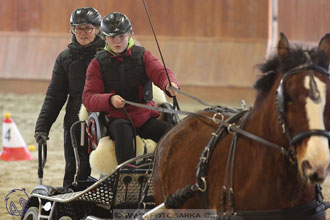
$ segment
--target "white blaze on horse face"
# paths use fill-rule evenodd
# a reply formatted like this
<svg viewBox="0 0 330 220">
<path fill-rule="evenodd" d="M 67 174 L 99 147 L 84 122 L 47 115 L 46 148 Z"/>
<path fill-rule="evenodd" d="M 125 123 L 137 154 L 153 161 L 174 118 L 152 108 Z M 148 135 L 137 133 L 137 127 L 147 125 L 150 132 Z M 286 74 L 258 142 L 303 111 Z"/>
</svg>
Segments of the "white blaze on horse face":
<svg viewBox="0 0 330 220">
<path fill-rule="evenodd" d="M 304 160 L 308 160 L 311 166 L 311 169 L 307 170 L 307 173 L 304 173 L 308 176 L 316 172 L 317 173 L 325 178 L 327 174 L 326 172 L 329 162 L 329 151 L 328 138 L 321 136 L 311 136 L 307 142 L 306 153 L 302 161 Z M 326 85 L 316 77 L 314 77 L 317 85 L 317 87 L 320 93 L 320 102 L 315 102 L 309 97 L 307 97 L 306 102 L 306 112 L 309 125 L 309 129 L 317 129 L 324 130 L 325 128 L 323 117 L 324 109 L 326 102 Z M 309 90 L 310 88 L 309 83 L 310 77 L 306 75 L 304 85 Z"/>
</svg>

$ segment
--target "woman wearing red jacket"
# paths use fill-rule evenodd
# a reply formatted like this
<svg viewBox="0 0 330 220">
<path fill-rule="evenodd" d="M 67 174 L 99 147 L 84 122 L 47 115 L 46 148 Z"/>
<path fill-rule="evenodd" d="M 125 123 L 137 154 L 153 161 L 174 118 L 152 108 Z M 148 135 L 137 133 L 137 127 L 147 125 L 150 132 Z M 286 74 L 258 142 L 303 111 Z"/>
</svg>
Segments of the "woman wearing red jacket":
<svg viewBox="0 0 330 220">
<path fill-rule="evenodd" d="M 133 139 L 135 135 L 139 135 L 144 138 L 151 139 L 157 142 L 171 127 L 169 123 L 157 119 L 159 112 L 125 104 L 125 100 L 141 103 L 151 106 L 156 106 L 152 100 L 152 82 L 170 96 L 175 96 L 176 92 L 171 88 L 163 65 L 151 52 L 142 47 L 135 45 L 132 35 L 132 25 L 126 15 L 118 12 L 114 12 L 104 17 L 101 23 L 101 31 L 105 35 L 106 45 L 103 51 L 98 52 L 88 67 L 85 85 L 83 95 L 83 103 L 88 110 L 94 112 L 105 112 L 109 120 L 108 129 L 108 133 L 115 142 L 115 148 L 117 160 L 119 164 L 135 156 L 135 152 Z M 172 86 L 178 88 L 178 83 L 173 73 L 167 69 Z"/>
</svg>

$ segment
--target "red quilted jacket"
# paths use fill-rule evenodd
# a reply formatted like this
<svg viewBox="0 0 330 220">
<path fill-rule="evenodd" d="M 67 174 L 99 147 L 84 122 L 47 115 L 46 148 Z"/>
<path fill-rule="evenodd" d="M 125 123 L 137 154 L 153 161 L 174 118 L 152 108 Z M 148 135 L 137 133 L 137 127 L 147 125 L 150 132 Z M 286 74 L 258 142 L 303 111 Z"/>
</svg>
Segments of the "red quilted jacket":
<svg viewBox="0 0 330 220">
<path fill-rule="evenodd" d="M 127 119 L 125 115 L 121 109 L 117 109 L 109 105 L 109 100 L 115 93 L 104 93 L 104 86 L 103 79 L 102 75 L 100 71 L 100 65 L 97 59 L 95 57 L 89 65 L 86 75 L 86 80 L 84 90 L 82 95 L 82 99 L 83 103 L 88 110 L 94 112 L 105 112 L 109 118 L 120 118 Z M 145 49 L 144 58 L 145 70 L 147 75 L 153 82 L 157 86 L 166 92 L 165 89 L 168 81 L 163 64 L 149 51 Z M 158 117 L 160 112 L 137 107 L 127 104 L 125 108 L 129 116 L 132 120 L 135 127 L 138 128 L 142 126 L 148 119 Z M 176 79 L 174 75 L 171 70 L 167 69 L 171 81 L 178 84 Z M 122 55 L 115 56 L 109 53 L 109 59 L 117 59 L 123 61 Z M 145 105 L 155 106 L 153 101 Z M 131 48 L 126 52 L 129 56 L 131 53 Z"/>
</svg>

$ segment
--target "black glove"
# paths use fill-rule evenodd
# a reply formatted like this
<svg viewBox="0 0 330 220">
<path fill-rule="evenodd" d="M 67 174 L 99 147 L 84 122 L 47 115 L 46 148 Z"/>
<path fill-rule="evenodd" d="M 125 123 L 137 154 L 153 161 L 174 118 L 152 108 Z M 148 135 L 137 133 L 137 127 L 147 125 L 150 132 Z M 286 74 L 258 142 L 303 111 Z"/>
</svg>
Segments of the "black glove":
<svg viewBox="0 0 330 220">
<path fill-rule="evenodd" d="M 49 138 L 48 137 L 48 133 L 46 132 L 41 131 L 39 132 L 35 132 L 35 133 L 34 137 L 37 143 L 40 144 L 46 144 L 46 142 Z"/>
</svg>

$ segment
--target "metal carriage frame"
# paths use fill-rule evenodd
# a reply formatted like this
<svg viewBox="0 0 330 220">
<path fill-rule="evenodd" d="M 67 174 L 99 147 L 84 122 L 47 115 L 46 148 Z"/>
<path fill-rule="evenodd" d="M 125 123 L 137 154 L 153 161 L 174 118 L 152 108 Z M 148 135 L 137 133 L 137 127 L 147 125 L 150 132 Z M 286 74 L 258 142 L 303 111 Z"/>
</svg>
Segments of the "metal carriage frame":
<svg viewBox="0 0 330 220">
<path fill-rule="evenodd" d="M 56 188 L 49 186 L 41 185 L 34 188 L 32 192 L 28 203 L 25 209 L 25 214 L 22 219 L 29 219 L 33 220 L 38 219 L 58 219 L 62 220 L 77 219 L 105 219 L 112 218 L 114 209 L 149 209 L 155 206 L 153 201 L 152 172 L 153 154 L 147 154 L 129 160 L 117 166 L 116 170 L 98 180 L 90 180 L 91 185 L 84 190 L 76 192 L 62 192 L 63 188 Z M 136 163 L 136 167 L 132 168 L 129 164 Z"/>
</svg>

